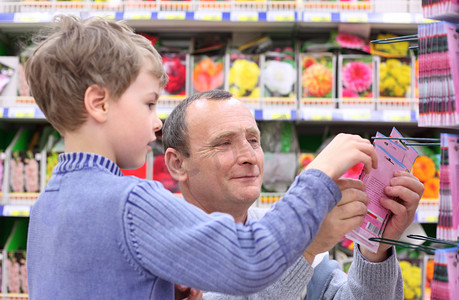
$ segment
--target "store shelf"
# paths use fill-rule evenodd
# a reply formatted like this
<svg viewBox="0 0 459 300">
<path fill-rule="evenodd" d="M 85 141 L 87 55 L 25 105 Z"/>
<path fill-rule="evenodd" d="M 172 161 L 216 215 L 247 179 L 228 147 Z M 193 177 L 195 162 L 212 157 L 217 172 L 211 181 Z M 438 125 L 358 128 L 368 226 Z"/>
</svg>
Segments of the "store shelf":
<svg viewBox="0 0 459 300">
<path fill-rule="evenodd" d="M 363 23 L 373 25 L 383 28 L 387 25 L 396 24 L 402 27 L 407 24 L 412 29 L 416 25 L 432 21 L 423 18 L 422 13 L 412 12 L 367 12 L 355 11 L 333 12 L 290 10 L 267 10 L 263 8 L 258 11 L 249 9 L 243 10 L 226 10 L 231 8 L 222 7 L 222 10 L 208 9 L 190 10 L 194 8 L 179 7 L 175 10 L 160 10 L 156 8 L 135 7 L 131 9 L 121 6 L 114 6 L 92 11 L 86 8 L 76 9 L 62 9 L 58 7 L 47 7 L 33 6 L 24 11 L 24 3 L 18 2 L 10 10 L 18 10 L 14 12 L 0 12 L 0 27 L 7 29 L 29 30 L 33 31 L 45 23 L 49 23 L 58 14 L 72 14 L 84 18 L 99 16 L 110 19 L 125 20 L 132 26 L 139 30 L 155 28 L 155 31 L 200 31 L 203 27 L 207 31 L 253 31 L 257 29 L 273 31 L 292 30 L 295 26 L 303 29 L 315 27 L 332 26 L 341 23 Z"/>
<path fill-rule="evenodd" d="M 28 217 L 30 212 L 30 208 L 38 196 L 38 194 L 29 194 L 23 193 L 22 196 L 16 194 L 15 199 L 10 201 L 18 204 L 10 204 L 0 205 L 0 216 Z M 424 223 L 438 223 L 438 217 L 439 201 L 435 199 L 423 199 L 420 203 L 413 222 Z M 262 193 L 259 199 L 254 204 L 254 206 L 268 208 L 282 197 L 284 193 Z"/>
<path fill-rule="evenodd" d="M 417 111 L 413 110 L 375 110 L 362 108 L 336 109 L 329 109 L 309 107 L 301 109 L 300 120 L 305 121 L 328 121 L 367 122 L 378 122 L 401 123 L 417 123 Z"/>
<path fill-rule="evenodd" d="M 44 114 L 41 111 L 37 106 L 14 106 L 12 107 L 0 107 L 0 119 L 29 119 L 44 120 L 45 118 Z"/>
<path fill-rule="evenodd" d="M 280 120 L 303 121 L 320 121 L 373 122 L 406 123 L 417 123 L 417 111 L 411 110 L 375 110 L 362 108 L 342 109 L 337 109 L 310 107 L 298 110 L 277 106 L 277 107 L 262 109 L 251 109 L 252 113 L 257 121 L 269 120 Z M 0 119 L 26 119 L 45 120 L 44 115 L 38 107 L 34 106 L 15 106 L 11 107 L 0 107 Z M 158 115 L 161 119 L 165 119 L 172 111 L 173 107 L 158 107 L 157 111 Z"/>
<path fill-rule="evenodd" d="M 421 223 L 438 223 L 439 199 L 422 199 L 419 204 L 418 208 L 415 215 L 414 222 Z M 264 208 L 268 208 L 282 197 L 284 193 L 262 193 L 260 197 L 254 205 L 254 206 Z"/>
</svg>

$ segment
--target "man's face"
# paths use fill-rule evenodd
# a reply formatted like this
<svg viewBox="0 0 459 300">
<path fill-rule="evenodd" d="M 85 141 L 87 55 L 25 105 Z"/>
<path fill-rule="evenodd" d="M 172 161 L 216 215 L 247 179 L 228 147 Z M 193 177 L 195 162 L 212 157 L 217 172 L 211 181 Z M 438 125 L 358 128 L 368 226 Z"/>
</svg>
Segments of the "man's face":
<svg viewBox="0 0 459 300">
<path fill-rule="evenodd" d="M 181 190 L 188 201 L 200 207 L 209 213 L 217 211 L 235 214 L 246 211 L 249 206 L 259 197 L 262 181 L 264 158 L 260 142 L 260 133 L 253 116 L 243 103 L 235 99 L 226 100 L 198 100 L 194 102 L 187 108 L 186 117 L 190 157 L 184 159 L 184 164 L 187 174 L 187 180 L 181 186 Z"/>
</svg>

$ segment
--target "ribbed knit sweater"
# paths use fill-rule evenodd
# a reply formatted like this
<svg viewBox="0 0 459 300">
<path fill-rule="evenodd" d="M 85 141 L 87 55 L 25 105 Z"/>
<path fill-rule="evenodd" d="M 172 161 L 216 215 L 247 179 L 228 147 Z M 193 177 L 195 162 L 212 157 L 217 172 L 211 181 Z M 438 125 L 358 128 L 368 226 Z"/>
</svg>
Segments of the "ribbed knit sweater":
<svg viewBox="0 0 459 300">
<path fill-rule="evenodd" d="M 341 198 L 340 190 L 330 178 L 318 170 L 307 170 L 300 175 L 280 202 L 259 221 L 248 222 L 245 226 L 236 222 L 229 214 L 215 213 L 210 215 L 170 193 L 160 183 L 124 175 L 113 162 L 102 156 L 86 153 L 64 153 L 59 156 L 59 161 L 47 186 L 31 209 L 28 239 L 28 255 L 27 259 L 29 294 L 31 300 L 52 299 L 173 299 L 174 293 L 173 282 L 203 290 L 240 295 L 254 293 L 268 286 L 281 276 L 285 270 L 297 260 L 312 240 L 325 215 Z"/>
<path fill-rule="evenodd" d="M 382 262 L 374 263 L 366 260 L 360 252 L 359 247 L 355 247 L 352 265 L 348 274 L 343 272 L 338 262 L 334 260 L 329 260 L 328 251 L 321 261 L 314 269 L 304 257 L 300 257 L 291 267 L 287 269 L 279 280 L 262 291 L 246 296 L 236 296 L 211 292 L 204 293 L 203 300 L 318 300 L 364 300 L 368 299 L 375 300 L 404 300 L 403 281 L 400 267 L 395 254 L 395 249 L 391 248 L 389 257 Z M 251 207 L 248 212 L 249 219 L 258 219 L 266 213 L 262 209 Z"/>
</svg>

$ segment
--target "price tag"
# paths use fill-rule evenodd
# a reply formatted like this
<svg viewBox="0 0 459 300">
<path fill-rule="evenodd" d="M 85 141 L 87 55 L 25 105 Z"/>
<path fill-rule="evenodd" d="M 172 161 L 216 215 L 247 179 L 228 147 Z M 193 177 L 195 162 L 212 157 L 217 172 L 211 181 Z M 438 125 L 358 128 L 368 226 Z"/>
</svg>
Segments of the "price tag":
<svg viewBox="0 0 459 300">
<path fill-rule="evenodd" d="M 425 219 L 426 223 L 437 223 L 438 221 L 438 216 L 426 216 Z"/>
<path fill-rule="evenodd" d="M 161 107 L 163 108 L 158 108 L 157 111 L 158 118 L 162 119 L 163 120 L 167 118 L 170 114 L 172 112 L 172 108 L 167 108 Z"/>
<path fill-rule="evenodd" d="M 158 113 L 158 118 L 162 120 L 164 120 L 171 114 L 167 113 Z"/>
<path fill-rule="evenodd" d="M 253 11 L 242 11 L 240 12 L 232 12 L 231 15 L 230 19 L 231 21 L 250 22 L 256 22 L 259 20 L 258 13 L 259 12 Z"/>
<path fill-rule="evenodd" d="M 347 110 L 343 112 L 343 119 L 347 121 L 366 121 L 371 120 L 371 112 L 368 110 L 361 110 L 355 109 L 357 110 Z"/>
<path fill-rule="evenodd" d="M 355 12 L 353 13 L 342 13 L 340 14 L 340 18 L 341 22 L 360 23 L 367 23 L 368 21 L 368 15 L 367 13 L 363 13 Z"/>
<path fill-rule="evenodd" d="M 150 12 L 142 11 L 125 11 L 124 14 L 124 19 L 127 20 L 150 20 L 151 18 L 151 14 Z"/>
<path fill-rule="evenodd" d="M 31 12 L 29 13 L 15 13 L 14 16 L 14 22 L 19 23 L 33 23 L 46 22 L 50 22 L 51 20 L 51 16 L 49 13 Z"/>
<path fill-rule="evenodd" d="M 302 111 L 302 116 L 303 120 L 314 121 L 331 121 L 332 119 L 332 111 L 329 109 L 319 109 L 307 108 L 303 108 Z"/>
<path fill-rule="evenodd" d="M 290 120 L 291 118 L 291 114 L 289 113 L 281 113 L 279 114 L 271 114 L 271 120 Z"/>
<path fill-rule="evenodd" d="M 407 13 L 383 13 L 382 18 L 382 22 L 385 23 L 410 23 L 412 22 L 411 17 L 411 15 Z"/>
<path fill-rule="evenodd" d="M 208 21 L 222 21 L 223 17 L 223 13 L 222 12 L 214 11 L 196 11 L 194 14 L 194 18 L 195 20 Z"/>
<path fill-rule="evenodd" d="M 162 11 L 158 12 L 158 19 L 161 20 L 185 20 L 186 18 L 186 12 L 184 11 Z"/>
<path fill-rule="evenodd" d="M 29 216 L 30 212 L 30 206 L 9 205 L 8 205 L 7 205 L 3 207 L 3 216 L 22 216 L 26 217 Z"/>
<path fill-rule="evenodd" d="M 292 116 L 291 115 L 291 111 L 289 110 L 285 110 L 281 111 L 277 110 L 264 110 L 263 113 L 263 120 L 291 120 Z"/>
<path fill-rule="evenodd" d="M 8 118 L 34 118 L 35 114 L 35 108 L 33 107 L 10 107 L 8 113 Z"/>
<path fill-rule="evenodd" d="M 411 120 L 411 111 L 393 111 L 387 110 L 389 111 L 383 111 L 383 120 L 387 122 L 410 122 Z"/>
<path fill-rule="evenodd" d="M 51 20 L 56 16 L 63 15 L 63 14 L 71 16 L 75 16 L 75 17 L 79 18 L 81 17 L 80 12 L 76 11 L 56 11 L 52 13 Z M 68 1 L 67 3 L 69 3 Z"/>
<path fill-rule="evenodd" d="M 316 121 L 331 121 L 332 119 L 331 113 L 330 115 L 322 115 L 324 114 L 320 115 L 319 114 L 317 115 L 313 115 L 311 116 L 311 120 Z"/>
<path fill-rule="evenodd" d="M 423 23 L 427 24 L 439 22 L 438 20 L 428 19 L 423 19 Z"/>
<path fill-rule="evenodd" d="M 303 21 L 306 22 L 330 22 L 332 21 L 332 17 L 331 13 L 314 13 L 304 12 L 303 15 Z"/>
<path fill-rule="evenodd" d="M 0 108 L 0 118 L 3 118 L 4 113 L 4 109 L 2 108 Z"/>
<path fill-rule="evenodd" d="M 280 12 L 272 11 L 268 11 L 267 14 L 267 21 L 272 22 L 294 22 L 295 20 L 295 12 L 291 11 L 278 11 Z"/>
<path fill-rule="evenodd" d="M 89 16 L 92 17 L 99 17 L 111 20 L 114 20 L 116 15 L 116 12 L 104 11 L 91 11 L 93 12 L 89 12 Z"/>
</svg>

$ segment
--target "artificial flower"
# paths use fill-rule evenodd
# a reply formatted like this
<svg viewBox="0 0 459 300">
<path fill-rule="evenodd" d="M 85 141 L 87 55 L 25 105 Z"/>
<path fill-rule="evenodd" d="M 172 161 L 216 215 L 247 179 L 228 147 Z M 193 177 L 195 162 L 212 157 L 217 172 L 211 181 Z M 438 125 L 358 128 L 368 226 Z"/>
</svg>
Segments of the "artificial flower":
<svg viewBox="0 0 459 300">
<path fill-rule="evenodd" d="M 263 72 L 263 80 L 266 87 L 271 93 L 283 95 L 287 95 L 292 92 L 294 84 L 296 80 L 296 71 L 290 63 L 274 60 L 266 62 L 266 66 Z"/>
<path fill-rule="evenodd" d="M 360 175 L 361 174 L 364 167 L 364 165 L 363 163 L 359 163 L 355 165 L 350 169 L 344 173 L 342 177 L 345 178 L 355 179 L 359 179 Z"/>
<path fill-rule="evenodd" d="M 316 59 L 314 58 L 316 57 L 309 56 L 305 56 L 307 57 L 303 57 L 302 63 L 303 67 L 303 70 L 305 70 L 309 67 L 317 63 Z"/>
<path fill-rule="evenodd" d="M 229 76 L 229 84 L 234 85 L 245 90 L 251 91 L 255 88 L 258 83 L 259 79 L 260 71 L 259 66 L 255 62 L 244 59 L 236 59 L 233 63 L 230 69 Z"/>
<path fill-rule="evenodd" d="M 342 97 L 345 98 L 358 98 L 359 96 L 358 94 L 351 90 L 343 88 L 342 93 Z"/>
<path fill-rule="evenodd" d="M 425 155 L 422 155 L 417 157 L 413 165 L 412 170 L 413 175 L 418 178 L 421 182 L 425 182 L 431 178 L 435 177 L 436 167 L 434 162 L 429 156 Z"/>
<path fill-rule="evenodd" d="M 363 49 L 366 43 L 365 43 L 363 39 L 362 39 L 357 36 L 345 33 L 338 33 L 336 36 L 336 41 L 342 48 L 357 49 Z"/>
<path fill-rule="evenodd" d="M 166 72 L 169 77 L 169 80 L 164 89 L 167 93 L 172 94 L 179 94 L 184 93 L 186 77 L 186 67 L 182 62 L 179 56 L 173 56 L 169 57 L 167 56 L 163 56 L 163 62 L 164 68 Z"/>
<path fill-rule="evenodd" d="M 423 198 L 432 199 L 438 199 L 439 197 L 439 193 L 440 179 L 437 177 L 432 177 L 424 182 L 424 192 L 422 196 Z"/>
<path fill-rule="evenodd" d="M 216 63 L 210 57 L 206 57 L 198 62 L 195 66 L 193 70 L 193 84 L 195 91 L 202 92 L 219 88 L 223 87 L 224 79 L 223 64 L 221 61 Z"/>
<path fill-rule="evenodd" d="M 321 64 L 314 64 L 307 68 L 303 73 L 302 78 L 302 82 L 305 96 L 318 97 L 324 97 L 332 90 L 333 82 L 333 76 L 331 71 L 325 66 Z"/>
<path fill-rule="evenodd" d="M 372 81 L 372 73 L 371 66 L 363 62 L 357 61 L 351 61 L 344 66 L 342 71 L 343 75 L 343 83 L 346 88 L 355 92 L 359 93 L 363 92 L 367 90 L 371 87 Z"/>
</svg>

